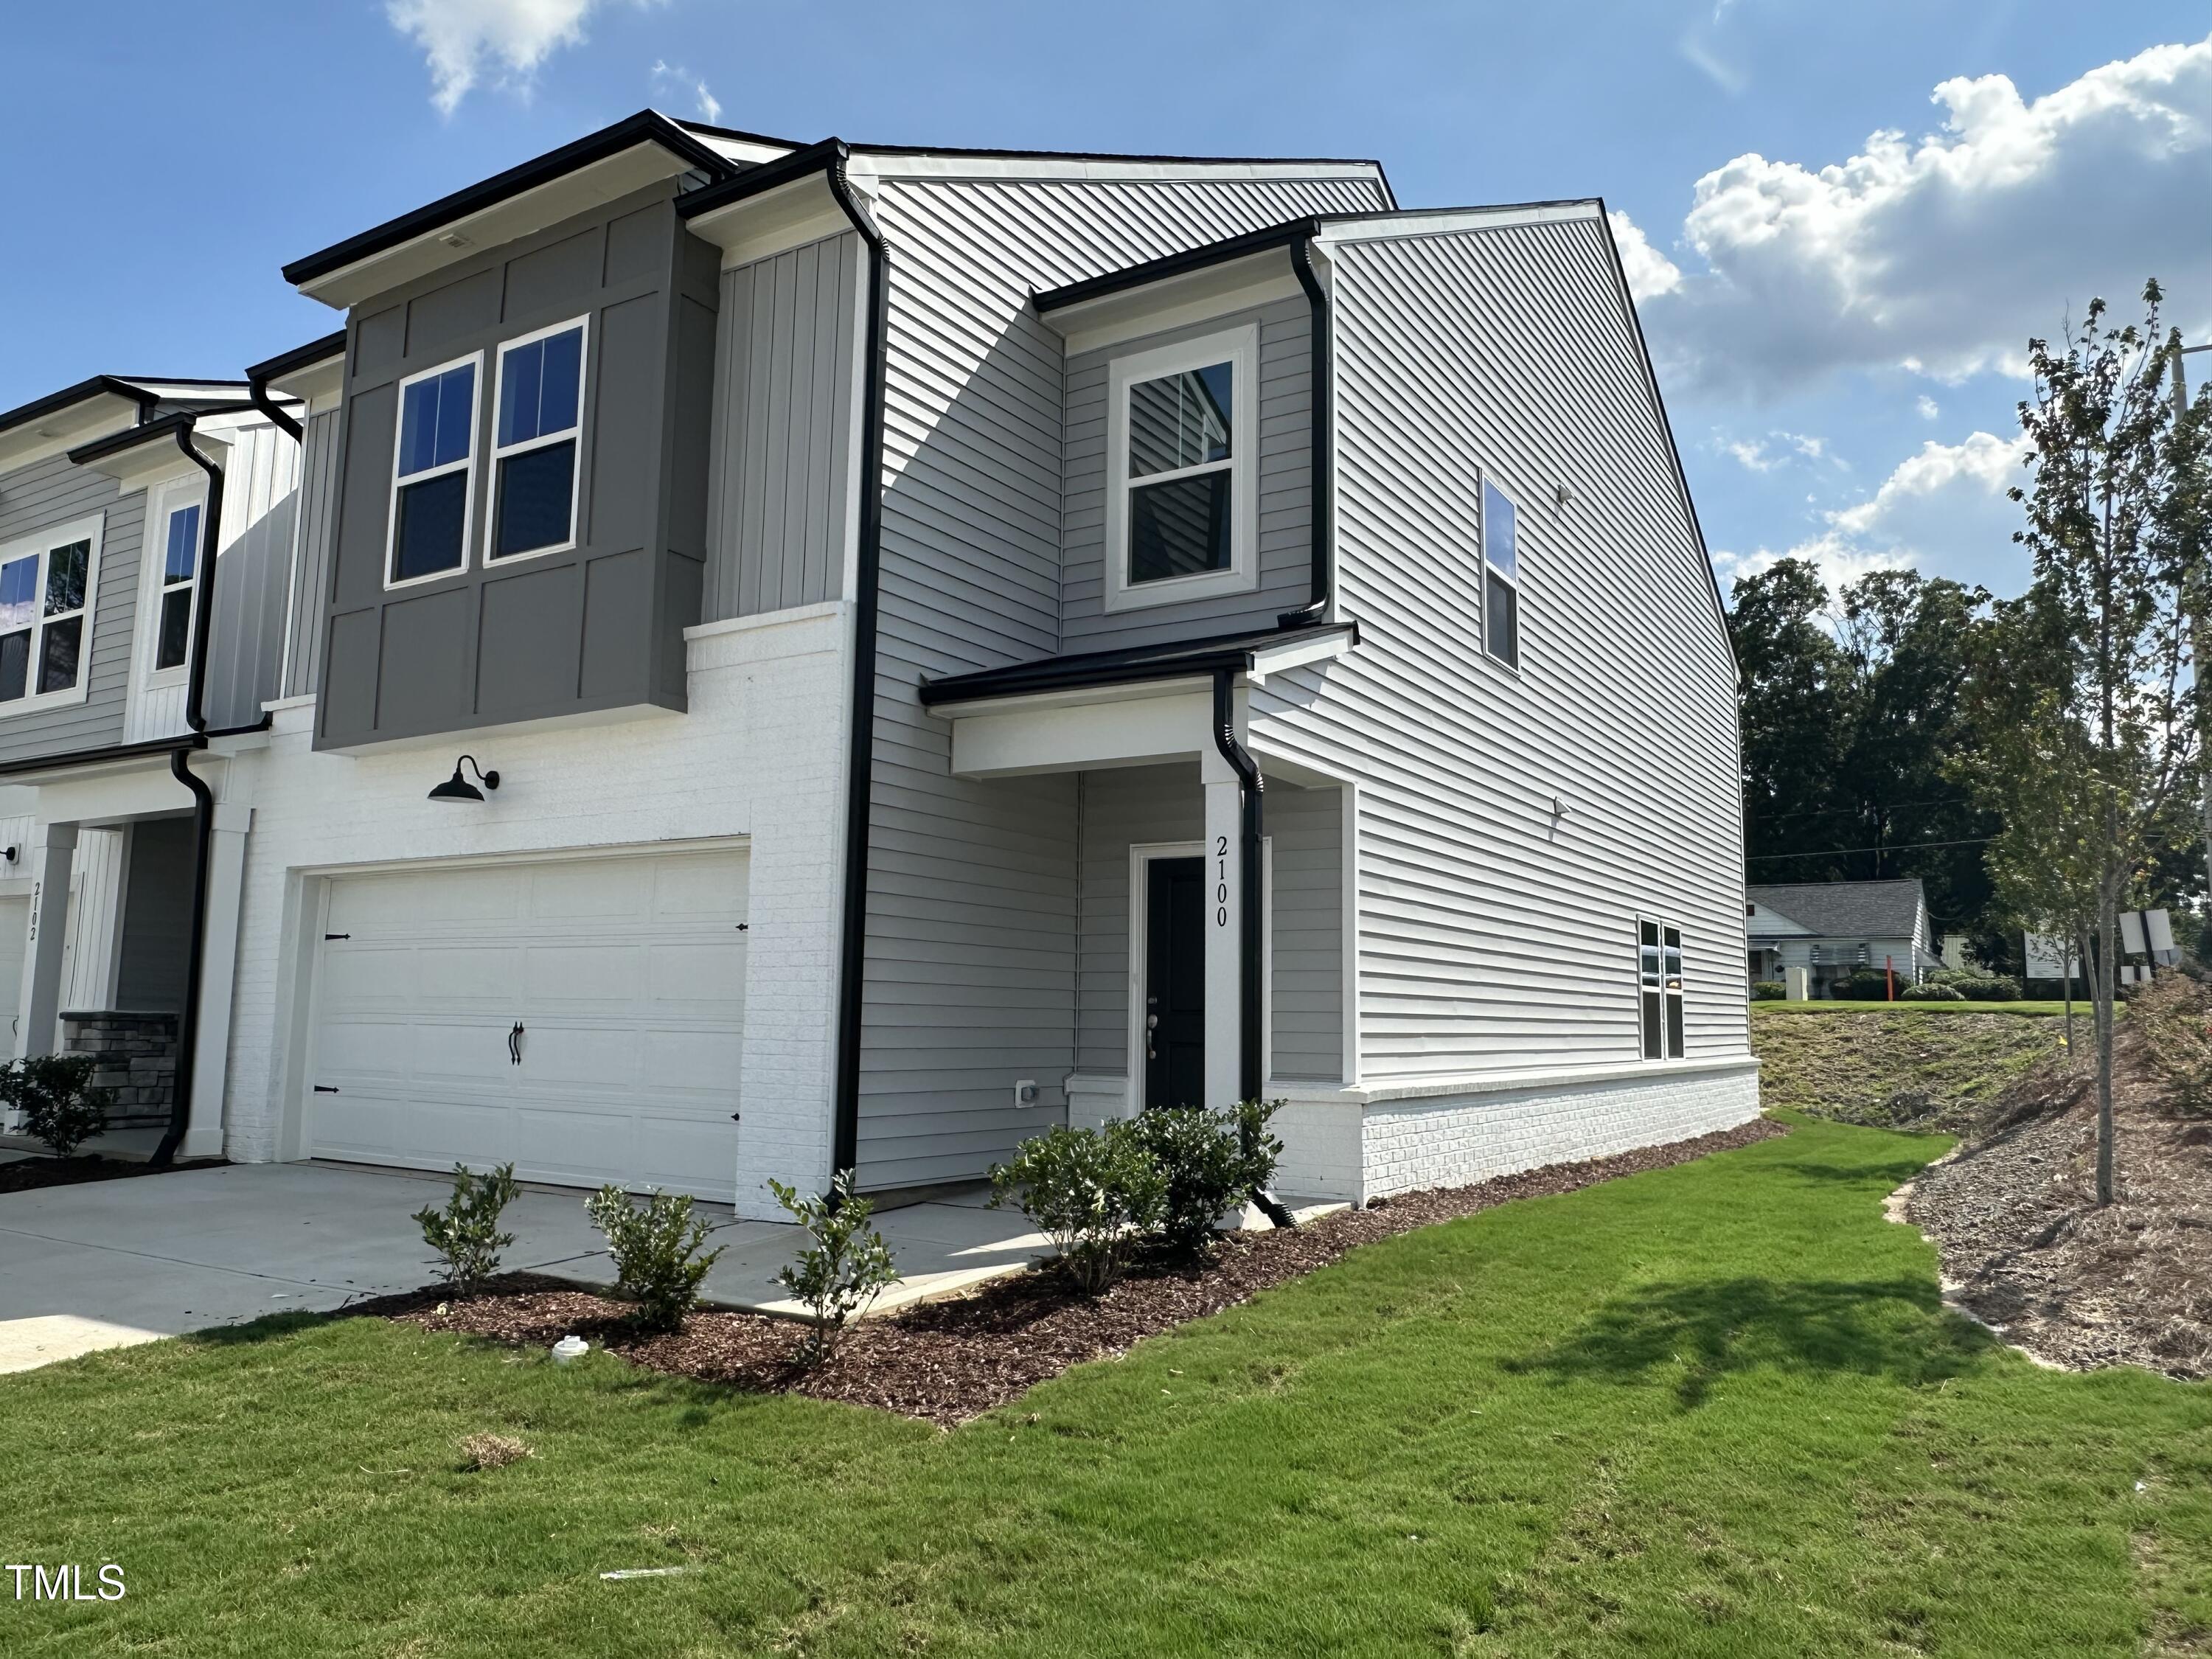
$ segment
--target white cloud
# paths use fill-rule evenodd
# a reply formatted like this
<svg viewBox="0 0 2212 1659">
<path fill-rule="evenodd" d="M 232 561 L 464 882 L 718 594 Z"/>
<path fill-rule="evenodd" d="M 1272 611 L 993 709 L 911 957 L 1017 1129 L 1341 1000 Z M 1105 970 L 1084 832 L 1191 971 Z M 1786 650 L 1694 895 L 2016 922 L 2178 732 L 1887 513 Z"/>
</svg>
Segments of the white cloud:
<svg viewBox="0 0 2212 1659">
<path fill-rule="evenodd" d="M 1923 506 L 1937 501 L 1978 505 L 1990 500 L 2002 501 L 2006 488 L 2026 480 L 2021 460 L 2024 441 L 2009 441 L 1978 430 L 1958 445 L 1945 446 L 1931 440 L 1893 470 L 1872 497 L 1828 516 L 1834 527 L 1848 535 L 1887 535 L 1893 539 L 1910 532 L 1923 517 Z"/>
<path fill-rule="evenodd" d="M 1916 398 L 1916 410 L 1922 419 L 1933 421 L 1940 416 L 1940 406 L 1935 399 L 1923 394 Z"/>
<path fill-rule="evenodd" d="M 1873 133 L 1859 154 L 1824 167 L 1744 154 L 1698 179 L 1681 240 L 1703 262 L 1640 294 L 1666 369 L 1708 390 L 1770 396 L 1810 384 L 1838 369 L 1902 367 L 1950 383 L 1982 370 L 2020 371 L 2027 337 L 2056 333 L 2098 293 L 2126 314 L 2147 276 L 2157 275 L 2191 313 L 2173 318 L 2194 333 L 2212 318 L 2212 239 L 2203 235 L 2204 204 L 2212 198 L 2212 38 L 2193 44 L 2155 46 L 2028 100 L 2005 76 L 1951 79 L 1934 88 L 1942 129 L 1914 141 L 1896 130 Z"/>
<path fill-rule="evenodd" d="M 1848 463 L 1829 453 L 1826 441 L 1820 436 L 1776 429 L 1758 439 L 1734 440 L 1715 437 L 1718 448 L 1747 470 L 1758 473 L 1769 473 L 1796 458 L 1813 461 L 1828 460 L 1838 467 L 1848 470 Z"/>
<path fill-rule="evenodd" d="M 1679 268 L 1655 246 L 1624 210 L 1608 210 L 1607 218 L 1621 258 L 1623 271 L 1633 296 L 1639 301 L 1673 292 L 1680 284 L 1682 275 Z"/>
<path fill-rule="evenodd" d="M 651 76 L 656 95 L 664 88 L 671 88 L 690 94 L 695 99 L 697 118 L 709 125 L 719 123 L 722 107 L 712 94 L 703 78 L 693 76 L 689 70 L 681 65 L 671 65 L 664 60 L 655 62 L 652 68 Z"/>
<path fill-rule="evenodd" d="M 434 104 L 449 115 L 489 72 L 495 84 L 527 91 L 536 70 L 555 51 L 582 42 L 586 21 L 605 0 L 386 0 L 386 11 L 390 24 L 422 49 L 432 76 Z M 629 0 L 634 4 L 650 5 L 657 0 Z"/>
</svg>

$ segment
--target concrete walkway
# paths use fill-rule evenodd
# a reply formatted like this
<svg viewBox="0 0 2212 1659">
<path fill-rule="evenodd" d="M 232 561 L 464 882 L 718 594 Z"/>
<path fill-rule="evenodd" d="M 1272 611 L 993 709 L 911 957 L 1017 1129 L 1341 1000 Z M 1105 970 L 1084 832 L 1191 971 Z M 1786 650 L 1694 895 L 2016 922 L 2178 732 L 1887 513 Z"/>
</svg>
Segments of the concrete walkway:
<svg viewBox="0 0 2212 1659">
<path fill-rule="evenodd" d="M 0 1195 L 0 1372 L 24 1370 L 90 1352 L 293 1310 L 324 1311 L 433 1282 L 435 1274 L 411 1213 L 443 1202 L 447 1177 L 313 1163 L 228 1166 Z M 975 1199 L 908 1206 L 878 1218 L 905 1279 L 874 1310 L 951 1292 L 1021 1267 L 1049 1249 L 1018 1212 L 988 1210 Z M 516 1199 L 501 1224 L 517 1237 L 502 1265 L 605 1286 L 615 1276 L 601 1237 L 585 1218 L 582 1191 L 532 1187 Z M 793 1226 L 735 1219 L 726 1206 L 700 1204 L 726 1251 L 702 1286 L 707 1300 L 732 1307 L 795 1313 L 773 1278 L 800 1242 Z"/>
</svg>

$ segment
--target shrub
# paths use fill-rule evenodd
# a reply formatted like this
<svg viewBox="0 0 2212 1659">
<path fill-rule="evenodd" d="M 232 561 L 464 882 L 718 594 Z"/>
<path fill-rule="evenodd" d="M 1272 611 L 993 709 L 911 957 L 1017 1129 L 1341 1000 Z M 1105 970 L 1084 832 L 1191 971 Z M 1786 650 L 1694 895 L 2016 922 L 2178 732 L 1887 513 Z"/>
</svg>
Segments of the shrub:
<svg viewBox="0 0 2212 1659">
<path fill-rule="evenodd" d="M 848 1320 L 860 1314 L 885 1289 L 900 1279 L 890 1249 L 878 1231 L 867 1225 L 873 1210 L 871 1201 L 854 1195 L 849 1170 L 835 1176 L 830 1194 L 799 1195 L 794 1188 L 772 1179 L 768 1182 L 779 1204 L 792 1215 L 811 1241 L 793 1262 L 778 1271 L 777 1279 L 814 1315 L 803 1357 L 811 1365 L 828 1358 Z"/>
<path fill-rule="evenodd" d="M 2142 1054 L 2168 1104 L 2192 1115 L 2212 1113 L 2212 991 L 2180 972 L 2160 971 L 2150 985 L 2133 987 L 2128 1024 L 2138 1032 Z"/>
<path fill-rule="evenodd" d="M 1194 1253 L 1211 1241 L 1218 1219 L 1248 1192 L 1270 1185 L 1282 1143 L 1267 1133 L 1267 1125 L 1282 1102 L 1248 1102 L 1223 1113 L 1188 1106 L 1146 1109 L 1133 1120 L 1137 1138 L 1158 1168 L 1166 1187 L 1160 1230 L 1167 1244 L 1181 1252 Z"/>
<path fill-rule="evenodd" d="M 2021 981 L 2015 977 L 2006 975 L 1953 975 L 1948 983 L 1965 1000 L 1999 1002 L 2021 1000 L 2022 994 Z"/>
<path fill-rule="evenodd" d="M 1848 1000 L 1867 1001 L 1888 1000 L 1890 996 L 1890 975 L 1883 969 L 1862 968 L 1851 973 L 1841 986 L 1841 994 Z M 1899 974 L 1896 979 L 1899 988 L 1911 982 L 1910 974 Z"/>
<path fill-rule="evenodd" d="M 442 1210 L 426 1207 L 414 1214 L 427 1244 L 439 1256 L 441 1273 L 459 1296 L 472 1296 L 499 1267 L 500 1252 L 514 1243 L 514 1235 L 498 1231 L 499 1217 L 518 1192 L 510 1162 L 479 1176 L 459 1164 L 454 1166 L 452 1194 Z"/>
<path fill-rule="evenodd" d="M 1786 986 L 1781 981 L 1753 981 L 1750 988 L 1750 1000 L 1755 1001 L 1778 1001 L 1786 1000 Z"/>
<path fill-rule="evenodd" d="M 57 1158 L 72 1157 L 83 1142 L 101 1133 L 112 1098 L 111 1091 L 90 1085 L 97 1061 L 88 1054 L 35 1056 L 0 1064 L 0 1104 L 19 1114 L 24 1132 L 47 1146 Z"/>
<path fill-rule="evenodd" d="M 638 1304 L 637 1322 L 652 1331 L 676 1331 L 697 1303 L 699 1285 L 724 1249 L 701 1253 L 710 1230 L 707 1222 L 692 1215 L 692 1198 L 649 1189 L 643 1208 L 635 1205 L 624 1189 L 610 1182 L 586 1201 L 588 1216 L 606 1237 L 617 1270 L 618 1292 Z"/>
<path fill-rule="evenodd" d="M 1899 1000 L 1917 1002 L 1960 1002 L 1965 1000 L 1960 992 L 1951 986 L 1932 981 L 1905 988 L 1899 992 Z"/>
<path fill-rule="evenodd" d="M 1011 1162 L 991 1168 L 994 1208 L 1012 1202 L 1054 1243 L 1069 1274 L 1086 1293 L 1097 1295 L 1121 1274 L 1132 1238 L 1158 1227 L 1164 1213 L 1168 1186 L 1159 1166 L 1147 1152 L 1133 1121 L 1123 1120 L 1097 1130 L 1060 1127 L 1021 1143 Z"/>
</svg>

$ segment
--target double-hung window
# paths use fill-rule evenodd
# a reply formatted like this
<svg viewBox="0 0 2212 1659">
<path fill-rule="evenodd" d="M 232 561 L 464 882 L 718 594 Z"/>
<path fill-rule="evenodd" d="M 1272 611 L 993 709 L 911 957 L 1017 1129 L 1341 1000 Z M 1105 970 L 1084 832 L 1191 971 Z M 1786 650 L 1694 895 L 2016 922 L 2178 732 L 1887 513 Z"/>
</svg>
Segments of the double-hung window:
<svg viewBox="0 0 2212 1659">
<path fill-rule="evenodd" d="M 580 430 L 586 325 L 579 319 L 502 343 L 499 351 L 499 384 L 494 453 L 493 526 L 488 556 L 493 560 L 563 550 L 575 544 Z"/>
<path fill-rule="evenodd" d="M 1109 373 L 1108 521 L 1104 605 L 1109 611 L 1196 598 L 1255 586 L 1253 470 L 1255 439 L 1257 329 L 1248 327 L 1116 360 Z"/>
<path fill-rule="evenodd" d="M 1638 920 L 1638 971 L 1643 1057 L 1648 1060 L 1682 1058 L 1685 1046 L 1685 1021 L 1683 1004 L 1684 968 L 1681 932 L 1678 927 L 1651 920 Z"/>
<path fill-rule="evenodd" d="M 155 623 L 153 668 L 156 674 L 183 670 L 188 659 L 196 599 L 198 564 L 201 539 L 203 502 L 197 501 L 163 504 L 158 608 Z"/>
<path fill-rule="evenodd" d="M 0 714 L 46 702 L 76 701 L 83 696 L 89 639 L 89 603 L 100 537 L 100 520 L 94 517 L 0 547 Z"/>
<path fill-rule="evenodd" d="M 401 381 L 386 584 L 394 586 L 453 574 L 465 568 L 473 507 L 473 469 L 482 352 L 410 375 Z"/>
<path fill-rule="evenodd" d="M 1510 666 L 1518 666 L 1518 578 L 1516 514 L 1513 501 L 1486 478 L 1483 483 L 1480 532 L 1483 554 L 1485 647 L 1488 654 Z"/>
</svg>

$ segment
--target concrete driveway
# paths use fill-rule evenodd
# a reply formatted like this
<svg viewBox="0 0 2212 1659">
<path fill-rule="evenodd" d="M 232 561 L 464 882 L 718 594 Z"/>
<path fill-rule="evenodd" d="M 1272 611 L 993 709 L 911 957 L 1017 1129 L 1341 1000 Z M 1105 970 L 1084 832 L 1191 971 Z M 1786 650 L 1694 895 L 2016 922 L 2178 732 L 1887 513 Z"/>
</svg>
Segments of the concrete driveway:
<svg viewBox="0 0 2212 1659">
<path fill-rule="evenodd" d="M 0 1195 L 0 1372 L 28 1369 L 85 1352 L 294 1310 L 324 1311 L 432 1282 L 434 1270 L 411 1213 L 441 1202 L 450 1182 L 445 1176 L 313 1163 L 228 1166 Z M 879 1223 L 906 1278 L 876 1312 L 1018 1269 L 1049 1248 L 1018 1213 L 987 1210 L 977 1201 L 919 1204 L 883 1214 Z M 533 1188 L 523 1192 L 502 1218 L 517 1240 L 502 1265 L 605 1286 L 615 1277 L 600 1236 L 585 1217 L 582 1191 Z M 702 1286 L 707 1299 L 726 1305 L 792 1312 L 773 1276 L 800 1242 L 795 1227 L 734 1219 L 726 1206 L 699 1205 L 726 1251 Z"/>
</svg>

